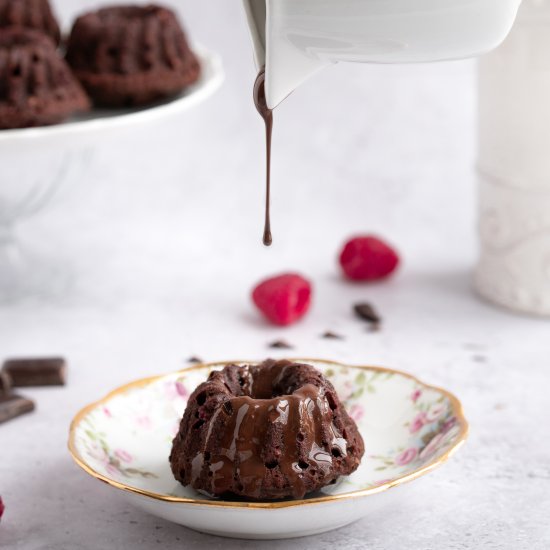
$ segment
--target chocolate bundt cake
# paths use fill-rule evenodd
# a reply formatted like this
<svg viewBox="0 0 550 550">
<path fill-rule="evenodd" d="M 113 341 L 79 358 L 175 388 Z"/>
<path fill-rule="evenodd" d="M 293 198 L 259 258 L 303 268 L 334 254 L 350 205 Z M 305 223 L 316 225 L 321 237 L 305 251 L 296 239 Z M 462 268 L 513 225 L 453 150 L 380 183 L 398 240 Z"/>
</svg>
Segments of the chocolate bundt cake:
<svg viewBox="0 0 550 550">
<path fill-rule="evenodd" d="M 131 6 L 111 7 L 83 15 L 76 20 L 68 40 L 67 59 L 79 79 L 97 104 L 108 106 L 129 106 L 146 104 L 161 98 L 176 94 L 198 79 L 200 71 L 199 61 L 189 47 L 184 33 L 174 13 L 162 7 L 151 5 L 146 7 Z"/>
<path fill-rule="evenodd" d="M 33 29 L 40 31 L 47 35 L 54 41 L 56 45 L 59 44 L 61 37 L 59 26 L 53 14 L 48 0 L 0 0 L 0 28 L 15 26 Z"/>
<path fill-rule="evenodd" d="M 42 33 L 28 29 L 11 27 L 0 29 L 0 129 L 15 128 L 53 124 L 78 111 L 83 111 L 89 109 L 89 101 L 84 91 L 72 74 L 64 60 L 59 56 L 51 39 Z"/>
<path fill-rule="evenodd" d="M 339 476 L 351 474 L 358 466 L 364 451 L 364 444 L 355 422 L 349 417 L 330 382 L 314 366 L 286 361 L 268 360 L 259 365 L 244 366 L 228 365 L 223 370 L 212 372 L 207 381 L 198 386 L 190 397 L 177 435 L 174 440 L 169 460 L 173 474 L 179 481 L 211 496 L 237 495 L 251 499 L 275 499 L 287 497 L 302 498 L 305 494 L 319 489 L 336 480 Z"/>
</svg>

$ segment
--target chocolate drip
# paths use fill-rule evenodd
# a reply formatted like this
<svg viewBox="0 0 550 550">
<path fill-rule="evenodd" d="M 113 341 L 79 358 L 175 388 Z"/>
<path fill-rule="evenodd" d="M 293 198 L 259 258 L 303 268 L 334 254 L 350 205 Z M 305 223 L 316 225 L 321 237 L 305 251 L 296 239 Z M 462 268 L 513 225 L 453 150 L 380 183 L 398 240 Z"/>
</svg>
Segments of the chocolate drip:
<svg viewBox="0 0 550 550">
<path fill-rule="evenodd" d="M 227 427 L 220 441 L 220 455 L 212 459 L 211 493 L 216 494 L 227 492 L 244 493 L 256 498 L 260 497 L 262 480 L 266 468 L 271 469 L 274 476 L 282 475 L 294 489 L 294 498 L 301 498 L 306 494 L 306 488 L 302 478 L 303 470 L 309 467 L 316 468 L 323 475 L 332 464 L 332 454 L 324 447 L 330 447 L 336 442 L 336 438 L 324 442 L 325 436 L 319 428 L 321 422 L 327 420 L 332 425 L 331 413 L 322 389 L 312 385 L 307 385 L 291 395 L 268 399 L 254 399 L 248 396 L 237 397 L 229 400 L 230 406 L 221 409 L 228 417 Z M 313 430 L 315 434 L 314 441 L 303 441 L 302 445 L 307 448 L 308 463 L 300 460 L 297 443 L 297 434 L 309 433 Z M 280 442 L 280 446 L 267 456 L 264 452 L 263 441 L 268 434 L 275 440 Z M 241 486 L 235 486 L 237 476 Z"/>
<path fill-rule="evenodd" d="M 265 217 L 263 239 L 264 246 L 270 246 L 272 242 L 270 215 L 270 201 L 271 157 L 271 145 L 272 139 L 273 117 L 272 110 L 268 108 L 266 100 L 265 89 L 265 67 L 262 67 L 256 79 L 254 86 L 254 102 L 257 110 L 264 121 L 266 134 L 266 190 Z"/>
<path fill-rule="evenodd" d="M 286 361 L 268 361 L 263 367 L 243 368 L 242 385 L 251 393 L 228 399 L 214 416 L 223 415 L 224 432 L 213 435 L 210 428 L 205 440 L 205 448 L 210 447 L 211 437 L 217 437 L 216 448 L 220 450 L 218 456 L 212 456 L 209 475 L 211 494 L 243 493 L 255 498 L 261 497 L 262 481 L 267 467 L 273 477 L 281 477 L 292 487 L 295 499 L 303 497 L 307 491 L 302 475 L 307 468 L 311 468 L 321 477 L 330 475 L 332 459 L 331 449 L 337 448 L 340 456 L 346 455 L 346 441 L 334 426 L 332 412 L 324 389 L 312 384 L 305 384 L 290 395 L 277 396 L 277 387 L 293 363 Z M 204 466 L 203 453 L 193 460 L 193 482 L 200 474 Z M 267 451 L 262 444 L 267 439 L 278 443 Z M 281 490 L 281 497 L 289 493 L 287 488 Z M 210 427 L 217 423 L 215 417 Z"/>
</svg>

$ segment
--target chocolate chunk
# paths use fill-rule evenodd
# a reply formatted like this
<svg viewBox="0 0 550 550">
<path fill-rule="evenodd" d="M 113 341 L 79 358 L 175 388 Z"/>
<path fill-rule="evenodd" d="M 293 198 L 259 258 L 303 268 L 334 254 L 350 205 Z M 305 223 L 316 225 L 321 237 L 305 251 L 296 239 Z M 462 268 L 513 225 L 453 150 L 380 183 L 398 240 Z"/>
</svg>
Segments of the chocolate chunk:
<svg viewBox="0 0 550 550">
<path fill-rule="evenodd" d="M 361 303 L 354 304 L 354 310 L 356 315 L 360 318 L 371 323 L 379 324 L 382 320 L 371 304 L 365 302 Z"/>
<path fill-rule="evenodd" d="M 2 370 L 0 370 L 0 397 L 4 395 L 9 395 L 11 392 L 12 385 L 12 381 L 10 375 L 6 372 Z"/>
<path fill-rule="evenodd" d="M 293 349 L 293 346 L 287 342 L 283 340 L 276 340 L 278 341 L 271 342 L 268 346 L 269 348 L 276 349 Z"/>
<path fill-rule="evenodd" d="M 7 421 L 34 410 L 35 406 L 33 401 L 17 395 L 11 395 L 7 396 L 0 396 L 0 424 Z"/>
<path fill-rule="evenodd" d="M 344 340 L 345 338 L 341 335 L 331 331 L 327 331 L 321 335 L 321 338 L 328 339 Z"/>
<path fill-rule="evenodd" d="M 194 356 L 193 356 L 187 359 L 187 361 L 188 363 L 201 364 L 203 363 L 202 359 L 198 357 Z"/>
<path fill-rule="evenodd" d="M 64 359 L 59 357 L 53 357 L 51 358 L 30 358 L 12 359 L 6 360 L 3 367 L 3 371 L 9 375 L 12 381 L 13 387 L 45 386 L 64 385 L 66 381 L 66 363 Z"/>
</svg>

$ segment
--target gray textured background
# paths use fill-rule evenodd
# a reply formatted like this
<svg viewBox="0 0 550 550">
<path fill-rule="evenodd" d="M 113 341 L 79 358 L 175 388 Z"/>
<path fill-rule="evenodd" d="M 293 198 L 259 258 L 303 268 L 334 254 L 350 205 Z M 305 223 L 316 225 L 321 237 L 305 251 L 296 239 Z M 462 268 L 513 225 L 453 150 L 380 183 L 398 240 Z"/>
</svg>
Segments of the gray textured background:
<svg viewBox="0 0 550 550">
<path fill-rule="evenodd" d="M 262 216 L 262 127 L 250 100 L 254 72 L 250 46 L 239 0 L 179 1 L 178 6 L 192 37 L 223 54 L 228 79 L 220 93 L 196 110 L 158 127 L 144 129 L 119 141 L 98 143 L 77 168 L 50 207 L 22 228 L 21 237 L 57 254 L 58 265 L 72 273 L 72 287 L 54 300 L 32 300 L 0 308 L 0 355 L 63 353 L 70 359 L 71 377 L 67 388 L 26 391 L 37 400 L 39 412 L 0 427 L 0 493 L 8 506 L 0 528 L 0 547 L 27 550 L 158 548 L 358 548 L 420 550 L 478 548 L 543 550 L 550 547 L 548 391 L 550 344 L 547 322 L 513 316 L 479 302 L 470 290 L 470 272 L 475 259 L 475 66 L 472 61 L 417 67 L 334 66 L 295 92 L 277 111 L 274 150 L 274 248 L 265 251 L 260 244 Z M 411 498 L 394 509 L 335 532 L 299 540 L 257 543 L 208 537 L 159 520 L 127 506 L 72 464 L 65 447 L 69 420 L 82 405 L 131 378 L 182 368 L 186 357 L 196 354 L 207 360 L 266 356 L 266 343 L 282 335 L 297 346 L 293 354 L 386 365 L 413 372 L 428 382 L 446 386 L 461 398 L 473 428 L 469 442 L 451 462 L 428 477 Z M 284 332 L 259 322 L 247 297 L 258 277 L 287 269 L 300 270 L 315 280 L 316 302 L 306 321 Z M 403 270 L 391 282 L 366 287 L 341 283 L 335 262 L 336 251 L 347 235 L 362 230 L 377 231 L 395 243 L 404 256 Z M 383 332 L 369 335 L 349 314 L 350 303 L 365 298 L 375 303 L 386 319 Z M 57 0 L 57 9 L 65 18 L 94 3 L 81 0 Z M 318 335 L 329 328 L 347 334 L 346 342 L 320 340 Z"/>
</svg>

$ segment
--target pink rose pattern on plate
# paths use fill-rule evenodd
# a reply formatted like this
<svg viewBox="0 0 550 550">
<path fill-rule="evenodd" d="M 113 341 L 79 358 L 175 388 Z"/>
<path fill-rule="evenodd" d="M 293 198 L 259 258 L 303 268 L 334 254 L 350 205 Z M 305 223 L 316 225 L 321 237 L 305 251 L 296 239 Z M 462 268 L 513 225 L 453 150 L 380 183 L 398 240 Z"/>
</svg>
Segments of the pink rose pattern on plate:
<svg viewBox="0 0 550 550">
<path fill-rule="evenodd" d="M 459 430 L 456 419 L 453 415 L 450 403 L 442 395 L 435 401 L 423 400 L 423 391 L 419 388 L 415 388 L 410 397 L 415 414 L 412 419 L 404 424 L 411 435 L 410 445 L 405 448 L 392 449 L 385 455 L 371 455 L 369 457 L 382 463 L 374 469 L 378 471 L 385 471 L 396 468 L 402 468 L 416 462 L 421 465 L 446 449 L 456 436 Z"/>
<path fill-rule="evenodd" d="M 130 466 L 134 458 L 128 450 L 122 448 L 110 449 L 103 432 L 97 430 L 90 416 L 83 421 L 86 425 L 81 441 L 88 456 L 97 462 L 107 475 L 115 479 L 121 480 L 125 478 L 140 477 L 146 478 L 157 477 L 154 473 L 143 469 Z M 192 390 L 186 386 L 184 376 L 175 380 L 163 382 L 161 386 L 162 398 L 169 403 L 178 404 L 182 410 Z M 150 410 L 144 414 L 141 410 L 132 417 L 136 429 L 145 432 L 156 429 L 155 416 Z M 175 413 L 173 407 L 167 414 L 174 415 L 175 419 L 169 441 L 178 432 L 180 412 Z M 100 411 L 104 418 L 111 420 L 114 416 L 110 407 L 103 406 Z"/>
<path fill-rule="evenodd" d="M 95 430 L 94 425 L 88 420 L 86 420 L 87 426 L 85 433 L 87 437 L 82 440 L 85 449 L 89 457 L 100 463 L 101 466 L 108 475 L 116 479 L 140 476 L 145 478 L 152 477 L 157 477 L 154 473 L 141 469 L 126 466 L 133 462 L 133 456 L 126 450 L 119 448 L 111 450 L 104 438 L 104 434 Z"/>
<path fill-rule="evenodd" d="M 399 466 L 404 466 L 410 463 L 416 459 L 418 455 L 418 449 L 415 447 L 410 447 L 396 456 L 395 459 L 395 464 Z"/>
</svg>

